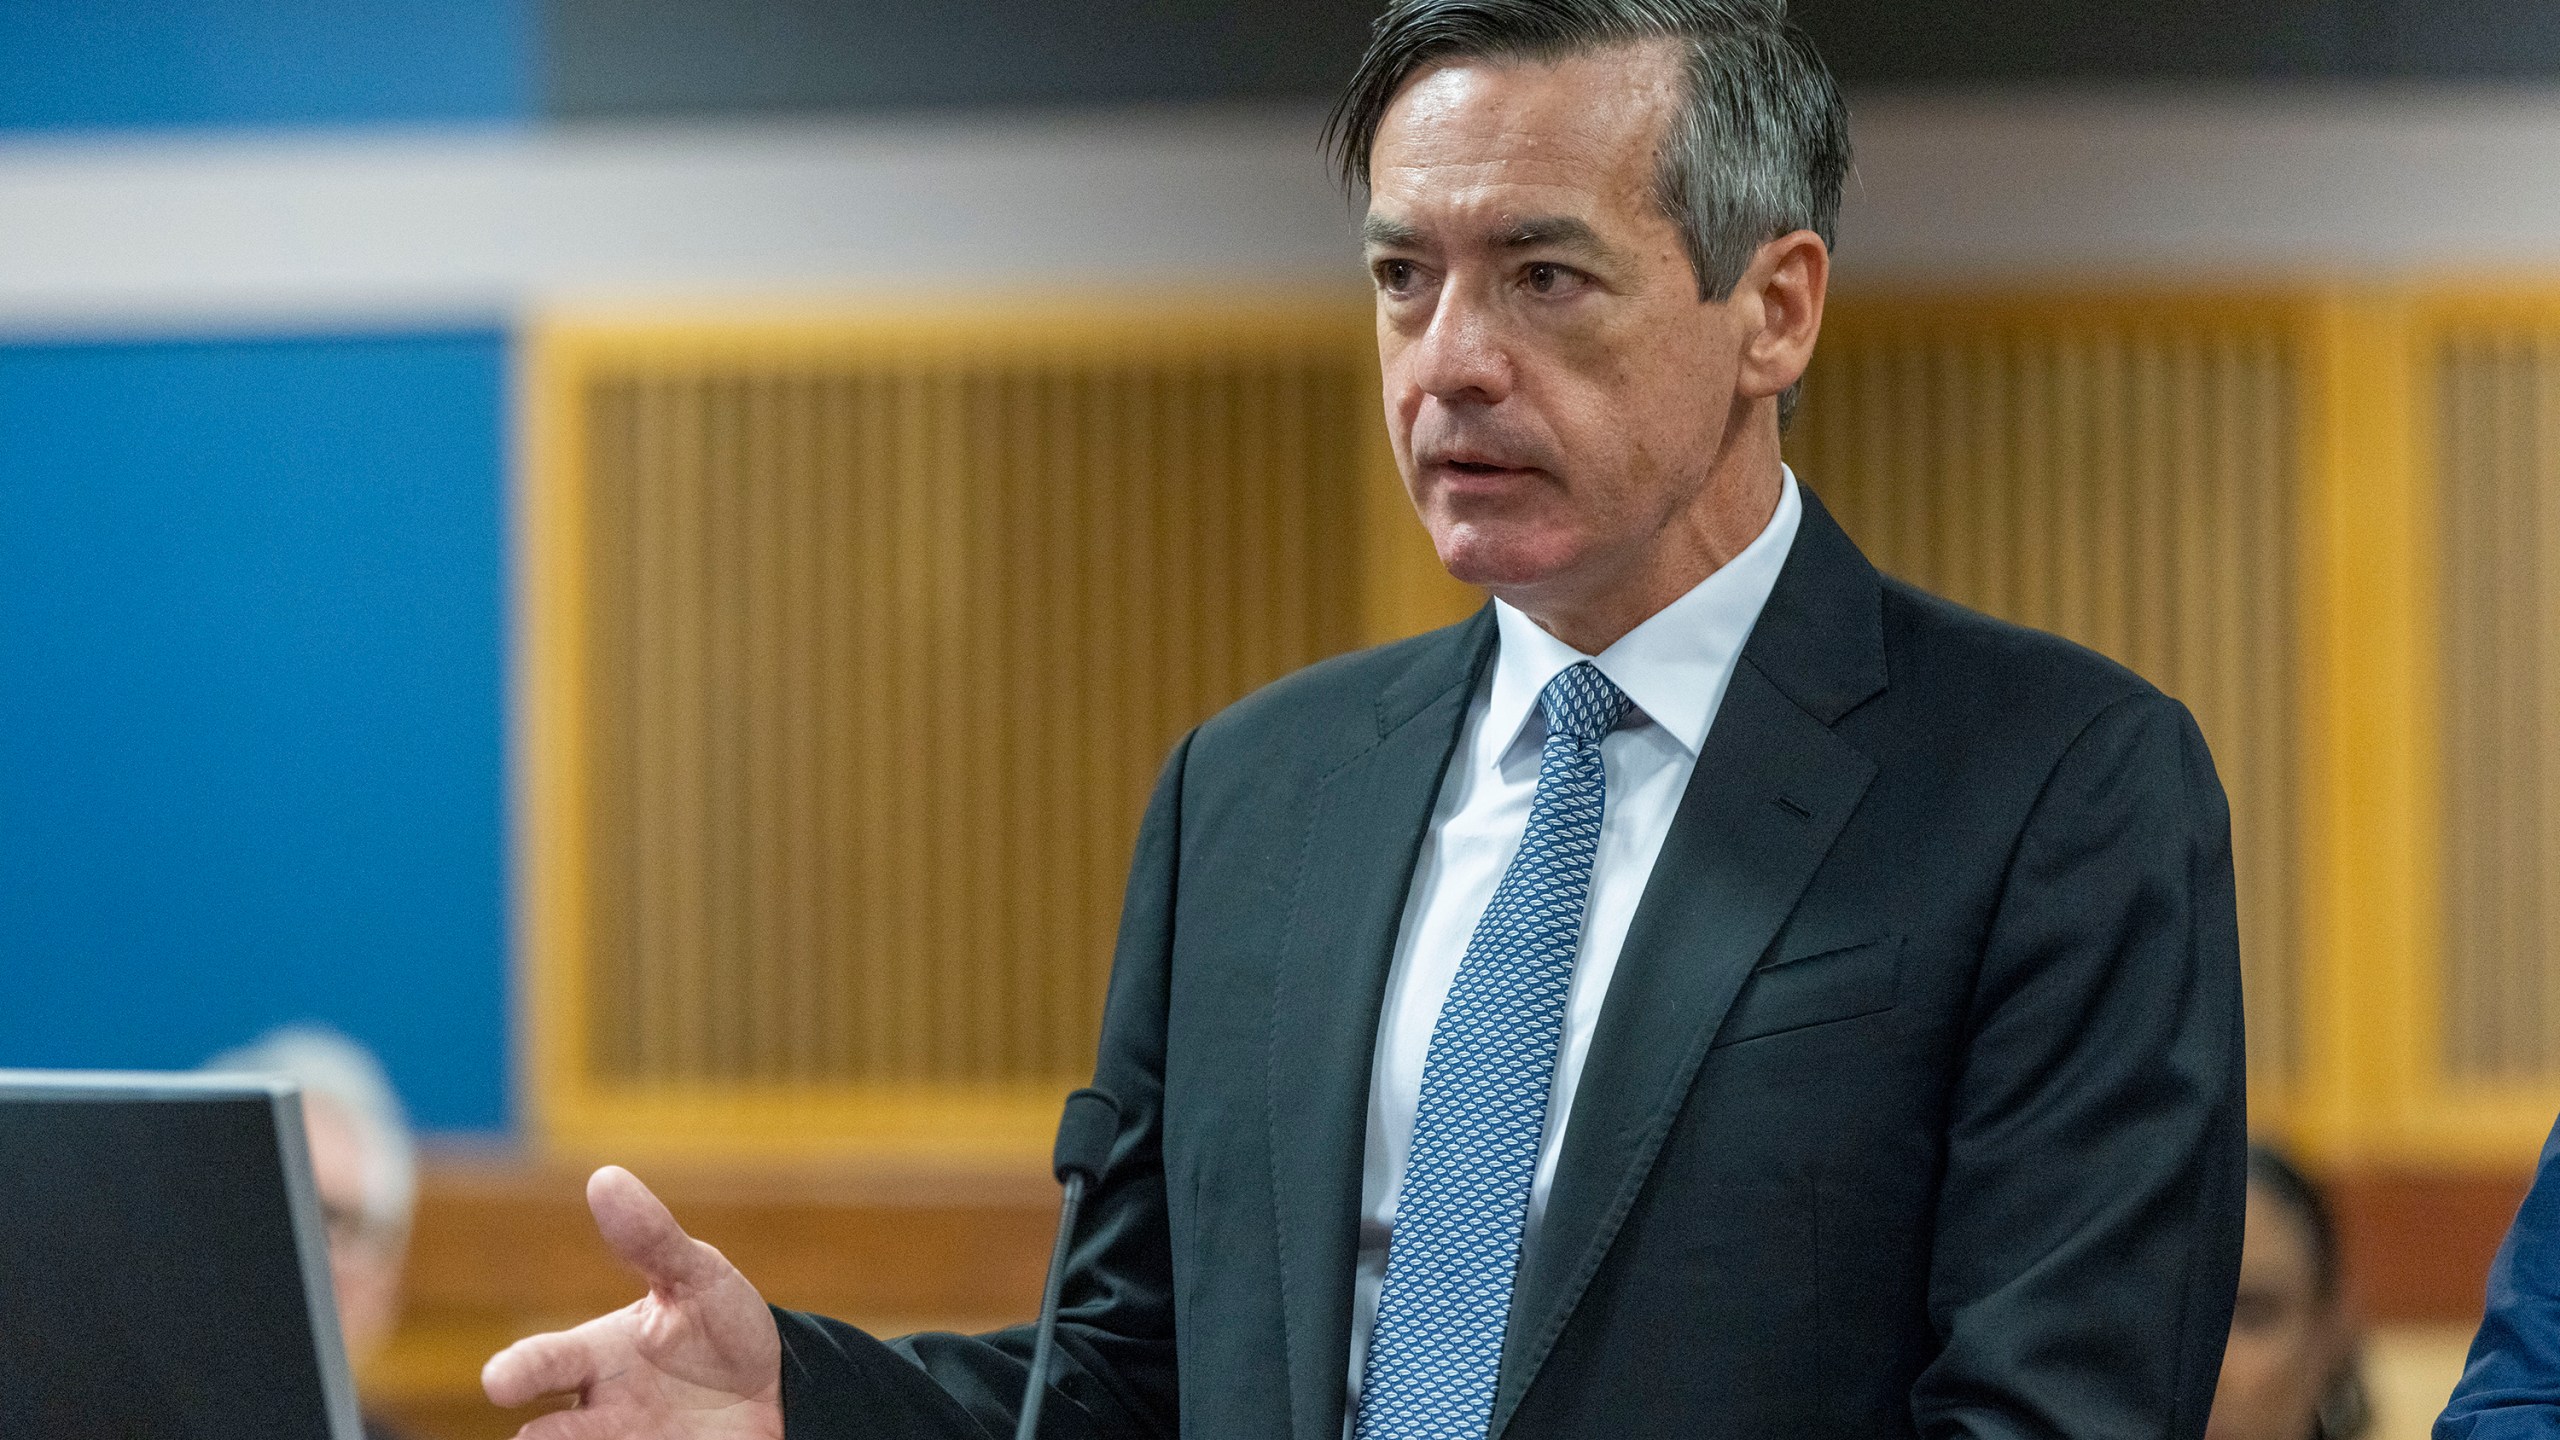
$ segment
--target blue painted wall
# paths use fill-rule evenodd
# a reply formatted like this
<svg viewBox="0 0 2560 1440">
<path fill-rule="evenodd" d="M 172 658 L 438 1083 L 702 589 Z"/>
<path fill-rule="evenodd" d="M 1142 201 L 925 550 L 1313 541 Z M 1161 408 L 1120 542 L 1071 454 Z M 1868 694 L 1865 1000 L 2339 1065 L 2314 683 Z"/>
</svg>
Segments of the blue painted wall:
<svg viewBox="0 0 2560 1440">
<path fill-rule="evenodd" d="M 0 128 L 43 129 L 155 126 L 303 125 L 354 122 L 487 122 L 526 119 L 538 107 L 537 0 L 0 0 Z"/>
<path fill-rule="evenodd" d="M 493 333 L 193 343 L 0 345 L 0 1065 L 185 1067 L 272 1024 L 305 1017 L 336 1024 L 379 1051 L 424 1126 L 493 1129 L 508 1120 L 503 780 L 505 340 Z"/>
<path fill-rule="evenodd" d="M 488 1130 L 508 1124 L 502 573 L 505 409 L 503 336 L 483 333 L 0 346 L 0 1065 L 183 1067 L 288 1019 L 329 1021 L 377 1048 L 425 1126 Z M 0 132 L 25 141 L 63 132 L 529 122 L 540 105 L 539 0 L 0 0 Z"/>
</svg>

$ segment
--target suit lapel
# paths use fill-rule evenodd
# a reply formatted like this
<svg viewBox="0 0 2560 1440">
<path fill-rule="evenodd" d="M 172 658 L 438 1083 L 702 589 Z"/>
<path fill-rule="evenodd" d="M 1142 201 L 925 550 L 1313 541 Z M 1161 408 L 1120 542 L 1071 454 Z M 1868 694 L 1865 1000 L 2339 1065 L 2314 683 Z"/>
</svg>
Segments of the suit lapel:
<svg viewBox="0 0 2560 1440">
<path fill-rule="evenodd" d="M 1382 995 L 1415 862 L 1478 675 L 1491 652 L 1495 628 L 1488 608 L 1432 646 L 1380 698 L 1370 743 L 1320 781 L 1311 800 L 1291 915 L 1274 981 L 1267 1101 L 1294 1440 L 1338 1440 L 1342 1423 L 1370 1077 Z"/>
<path fill-rule="evenodd" d="M 1586 1061 L 1540 1234 L 1519 1275 L 1490 1433 L 1500 1433 L 1556 1340 L 1638 1194 L 1716 1033 L 1749 971 L 1766 951 L 1875 774 L 1874 762 L 1831 730 L 1831 723 L 1884 687 L 1880 588 L 1873 571 L 1807 490 L 1795 546 L 1732 679 L 1651 875 L 1622 950 Z"/>
</svg>

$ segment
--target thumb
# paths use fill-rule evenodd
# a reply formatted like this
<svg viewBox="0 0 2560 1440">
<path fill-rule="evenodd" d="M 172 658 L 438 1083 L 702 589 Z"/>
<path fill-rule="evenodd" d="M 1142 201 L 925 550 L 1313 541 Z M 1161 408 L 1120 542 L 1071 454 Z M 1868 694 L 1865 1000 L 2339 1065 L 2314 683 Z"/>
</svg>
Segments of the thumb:
<svg viewBox="0 0 2560 1440">
<path fill-rule="evenodd" d="M 630 1171 L 610 1164 L 595 1171 L 587 1184 L 587 1200 L 599 1230 L 608 1247 L 664 1298 L 676 1298 L 730 1274 L 730 1266 L 716 1249 L 685 1234 L 665 1205 Z"/>
</svg>

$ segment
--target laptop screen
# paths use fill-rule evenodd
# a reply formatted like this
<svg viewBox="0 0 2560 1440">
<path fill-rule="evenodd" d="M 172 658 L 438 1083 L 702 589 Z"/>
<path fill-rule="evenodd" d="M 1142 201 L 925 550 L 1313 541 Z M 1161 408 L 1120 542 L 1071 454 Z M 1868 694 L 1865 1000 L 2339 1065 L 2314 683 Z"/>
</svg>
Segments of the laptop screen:
<svg viewBox="0 0 2560 1440">
<path fill-rule="evenodd" d="M 297 1095 L 289 1085 L 249 1078 L 0 1071 L 0 1435 L 250 1440 L 360 1440 L 328 1275 L 326 1244 L 310 1175 Z"/>
</svg>

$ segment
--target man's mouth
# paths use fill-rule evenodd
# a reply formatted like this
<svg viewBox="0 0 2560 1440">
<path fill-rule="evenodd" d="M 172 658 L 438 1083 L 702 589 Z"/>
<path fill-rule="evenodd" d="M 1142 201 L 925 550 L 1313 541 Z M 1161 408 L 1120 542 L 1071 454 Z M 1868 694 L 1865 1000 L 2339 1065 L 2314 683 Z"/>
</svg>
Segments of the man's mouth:
<svg viewBox="0 0 2560 1440">
<path fill-rule="evenodd" d="M 1444 490 L 1459 493 L 1491 493 L 1507 489 L 1535 472 L 1532 467 L 1509 464 L 1499 459 L 1477 455 L 1441 456 L 1428 463 L 1428 470 Z"/>
<path fill-rule="evenodd" d="M 1522 457 L 1511 452 L 1467 446 L 1425 451 L 1426 462 L 1431 468 L 1446 470 L 1453 473 L 1493 474 L 1514 473 L 1536 468 L 1521 461 Z"/>
</svg>

